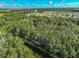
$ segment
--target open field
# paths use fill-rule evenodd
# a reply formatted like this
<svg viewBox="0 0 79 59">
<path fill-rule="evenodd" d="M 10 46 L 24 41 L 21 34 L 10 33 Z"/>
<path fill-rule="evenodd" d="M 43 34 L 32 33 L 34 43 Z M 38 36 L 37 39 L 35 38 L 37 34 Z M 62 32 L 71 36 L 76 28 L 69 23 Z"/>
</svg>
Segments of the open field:
<svg viewBox="0 0 79 59">
<path fill-rule="evenodd" d="M 5 14 L 0 14 L 0 16 L 3 16 Z"/>
<path fill-rule="evenodd" d="M 59 58 L 59 57 L 63 58 L 67 57 L 68 58 L 79 58 L 79 16 L 78 18 L 79 14 L 78 12 L 59 11 L 55 11 L 49 10 L 51 11 L 45 10 L 40 10 L 40 11 L 35 9 L 33 10 L 23 10 L 25 11 L 21 10 L 20 11 L 16 10 L 11 10 L 6 13 L 1 13 L 0 16 L 0 57 L 17 58 L 17 57 L 20 58 L 43 58 L 41 57 L 46 58 L 46 57 L 49 58 Z"/>
</svg>

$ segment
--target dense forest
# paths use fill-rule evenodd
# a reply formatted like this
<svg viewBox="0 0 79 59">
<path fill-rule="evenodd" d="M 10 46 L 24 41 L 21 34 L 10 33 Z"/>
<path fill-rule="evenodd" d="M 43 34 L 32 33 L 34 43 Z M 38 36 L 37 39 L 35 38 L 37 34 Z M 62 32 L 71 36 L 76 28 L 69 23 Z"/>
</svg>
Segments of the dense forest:
<svg viewBox="0 0 79 59">
<path fill-rule="evenodd" d="M 36 13 L 28 15 L 26 14 L 19 14 L 10 12 L 10 13 L 1 14 L 0 17 L 0 57 L 3 58 L 1 57 L 6 58 L 4 57 L 13 58 L 11 57 L 16 58 L 23 58 L 21 57 L 26 58 L 40 58 L 44 57 L 43 58 L 47 57 L 50 58 L 50 57 L 52 58 L 56 58 L 60 57 L 63 58 L 67 57 L 68 58 L 72 58 L 70 57 L 75 58 L 75 57 L 78 58 L 79 56 L 79 19 L 74 18 L 73 16 L 65 15 L 64 17 L 51 14 L 53 15 L 49 17 L 44 15 L 41 16 L 36 14 Z"/>
</svg>

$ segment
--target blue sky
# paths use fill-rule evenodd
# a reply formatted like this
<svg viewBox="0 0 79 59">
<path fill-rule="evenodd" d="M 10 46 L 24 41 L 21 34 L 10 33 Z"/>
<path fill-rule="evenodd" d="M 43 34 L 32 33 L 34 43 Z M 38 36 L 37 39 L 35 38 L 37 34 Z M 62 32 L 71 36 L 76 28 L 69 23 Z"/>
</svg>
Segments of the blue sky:
<svg viewBox="0 0 79 59">
<path fill-rule="evenodd" d="M 49 7 L 53 8 L 57 8 L 64 7 L 62 8 L 67 7 L 69 8 L 70 7 L 75 7 L 73 8 L 78 7 L 79 9 L 79 0 L 0 0 L 0 8 L 42 8 L 40 7 L 44 8 L 42 7 L 46 8 Z"/>
</svg>

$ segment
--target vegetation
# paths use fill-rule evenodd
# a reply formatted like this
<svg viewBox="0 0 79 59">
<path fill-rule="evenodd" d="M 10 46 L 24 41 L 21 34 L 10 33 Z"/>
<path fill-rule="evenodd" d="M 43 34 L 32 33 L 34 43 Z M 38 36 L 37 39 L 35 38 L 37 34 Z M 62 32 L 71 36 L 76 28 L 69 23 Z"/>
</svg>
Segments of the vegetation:
<svg viewBox="0 0 79 59">
<path fill-rule="evenodd" d="M 31 48 L 27 45 L 25 43 L 29 42 L 35 45 L 37 49 L 37 47 L 38 47 L 44 50 L 44 53 L 47 53 L 53 57 L 62 57 L 62 58 L 66 57 L 71 58 L 71 57 L 75 58 L 76 56 L 78 59 L 79 55 L 79 20 L 74 18 L 73 16 L 68 17 L 68 15 L 65 15 L 65 18 L 61 16 L 60 17 L 52 15 L 52 17 L 44 16 L 45 15 L 41 16 L 40 15 L 38 16 L 34 14 L 28 16 L 25 14 L 9 13 L 8 13 L 1 16 L 0 17 L 0 57 L 20 57 L 18 58 L 24 57 L 28 58 L 29 57 L 44 57 L 41 55 L 37 53 L 39 52 L 34 52 L 32 48 Z"/>
</svg>

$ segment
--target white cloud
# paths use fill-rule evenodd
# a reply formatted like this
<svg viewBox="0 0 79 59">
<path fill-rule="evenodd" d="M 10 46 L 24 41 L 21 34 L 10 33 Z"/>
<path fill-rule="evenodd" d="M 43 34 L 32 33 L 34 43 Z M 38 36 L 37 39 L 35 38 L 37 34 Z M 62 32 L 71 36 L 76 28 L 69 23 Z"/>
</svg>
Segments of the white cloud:
<svg viewBox="0 0 79 59">
<path fill-rule="evenodd" d="M 69 7 L 79 7 L 79 2 L 77 3 L 67 3 L 65 4 Z"/>
<path fill-rule="evenodd" d="M 62 3 L 54 4 L 55 7 L 79 7 L 79 2 L 75 3 Z"/>
<path fill-rule="evenodd" d="M 54 2 L 50 1 L 48 2 L 51 4 Z"/>
<path fill-rule="evenodd" d="M 4 6 L 2 5 L 4 4 L 0 4 L 0 7 Z"/>
</svg>

